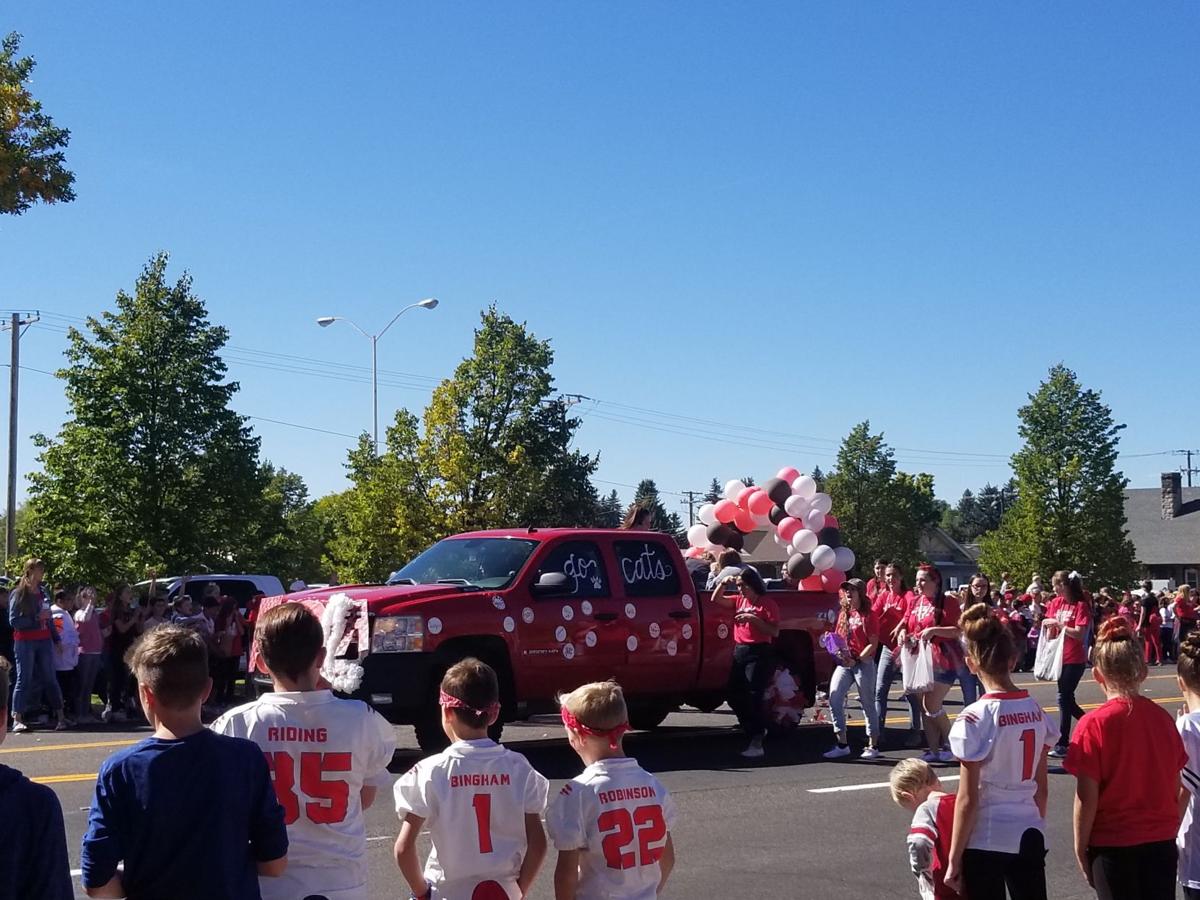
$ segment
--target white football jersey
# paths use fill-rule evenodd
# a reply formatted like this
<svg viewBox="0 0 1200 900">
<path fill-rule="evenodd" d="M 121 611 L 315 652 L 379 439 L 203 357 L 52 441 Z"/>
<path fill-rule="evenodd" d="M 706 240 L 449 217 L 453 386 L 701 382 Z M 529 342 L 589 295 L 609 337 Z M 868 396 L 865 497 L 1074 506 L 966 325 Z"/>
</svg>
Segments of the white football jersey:
<svg viewBox="0 0 1200 900">
<path fill-rule="evenodd" d="M 443 752 L 420 761 L 396 782 L 394 791 L 397 815 L 402 820 L 410 813 L 423 819 L 431 834 L 432 847 L 424 875 L 435 887 L 438 900 L 521 900 L 517 880 L 527 849 L 525 815 L 541 815 L 545 809 L 549 787 L 547 779 L 534 770 L 526 758 L 488 739 L 455 742 Z"/>
<path fill-rule="evenodd" d="M 556 850 L 581 850 L 578 900 L 606 900 L 610 898 L 654 900 L 660 880 L 659 862 L 676 817 L 674 802 L 657 778 L 643 770 L 634 758 L 622 757 L 602 760 L 589 766 L 573 780 L 566 783 L 547 811 L 547 827 Z"/>
<path fill-rule="evenodd" d="M 1200 825 L 1197 821 L 1196 810 L 1196 798 L 1200 793 L 1200 713 L 1189 713 L 1178 718 L 1176 724 L 1182 739 L 1189 760 L 1181 773 L 1182 783 L 1190 795 L 1177 837 L 1179 853 L 1178 880 L 1186 888 L 1200 888 Z"/>
<path fill-rule="evenodd" d="M 259 878 L 263 900 L 293 900 L 319 894 L 333 900 L 368 900 L 365 824 L 360 793 L 365 785 L 385 790 L 391 780 L 387 770 L 397 744 L 393 727 L 363 701 L 336 698 L 329 689 L 320 691 L 271 693 L 222 715 L 211 727 L 217 733 L 250 739 L 264 749 L 276 793 L 285 813 L 289 841 L 288 864 L 283 877 Z"/>
<path fill-rule="evenodd" d="M 1044 830 L 1044 822 L 1035 803 L 1037 769 L 1044 751 L 1058 740 L 1059 726 L 1025 690 L 1005 693 L 987 693 L 960 713 L 951 728 L 950 745 L 955 757 L 965 762 L 981 762 L 979 809 L 978 819 L 968 843 L 969 848 L 1010 853 L 1019 853 L 1022 834 L 1029 828 Z"/>
</svg>

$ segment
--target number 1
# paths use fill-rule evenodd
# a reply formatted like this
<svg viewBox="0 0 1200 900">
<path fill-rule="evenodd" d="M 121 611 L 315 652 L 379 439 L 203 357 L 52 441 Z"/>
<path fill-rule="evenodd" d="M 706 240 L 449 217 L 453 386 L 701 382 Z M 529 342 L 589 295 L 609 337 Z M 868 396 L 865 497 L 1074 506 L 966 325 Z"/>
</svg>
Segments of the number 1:
<svg viewBox="0 0 1200 900">
<path fill-rule="evenodd" d="M 479 850 L 481 854 L 494 852 L 490 832 L 490 820 L 491 798 L 489 793 L 479 793 L 473 796 L 472 805 L 476 814 L 479 845 Z"/>
<path fill-rule="evenodd" d="M 1033 729 L 1026 729 L 1020 736 L 1020 740 L 1023 746 L 1023 767 L 1022 780 L 1029 780 L 1033 778 L 1036 731 Z"/>
</svg>

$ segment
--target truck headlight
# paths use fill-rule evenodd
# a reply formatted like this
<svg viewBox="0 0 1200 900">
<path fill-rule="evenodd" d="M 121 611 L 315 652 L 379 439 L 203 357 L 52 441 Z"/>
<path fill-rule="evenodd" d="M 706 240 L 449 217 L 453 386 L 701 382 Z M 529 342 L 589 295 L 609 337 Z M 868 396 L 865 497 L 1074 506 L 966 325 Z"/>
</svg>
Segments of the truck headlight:
<svg viewBox="0 0 1200 900">
<path fill-rule="evenodd" d="M 423 650 L 424 632 L 424 619 L 420 616 L 379 616 L 374 620 L 371 638 L 371 653 L 418 652 Z"/>
</svg>

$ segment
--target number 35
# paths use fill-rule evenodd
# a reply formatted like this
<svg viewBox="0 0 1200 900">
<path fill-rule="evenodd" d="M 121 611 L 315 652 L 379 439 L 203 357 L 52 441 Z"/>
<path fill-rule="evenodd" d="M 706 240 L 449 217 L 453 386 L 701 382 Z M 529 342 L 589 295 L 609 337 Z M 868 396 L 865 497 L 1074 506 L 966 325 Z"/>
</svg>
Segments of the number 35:
<svg viewBox="0 0 1200 900">
<path fill-rule="evenodd" d="M 607 866 L 613 869 L 628 869 L 637 866 L 645 866 L 657 863 L 664 851 L 667 828 L 660 805 L 648 805 L 635 808 L 632 812 L 622 807 L 604 812 L 598 819 L 598 828 L 603 836 L 602 849 Z M 635 828 L 639 846 L 636 854 L 630 847 L 635 835 Z"/>
<path fill-rule="evenodd" d="M 325 772 L 349 772 L 352 768 L 352 754 L 347 752 L 333 753 L 305 752 L 300 754 L 299 788 L 309 800 L 304 805 L 304 812 L 309 821 L 319 824 L 332 824 L 344 821 L 348 812 L 349 784 L 345 781 L 324 781 Z M 293 824 L 300 818 L 300 802 L 296 792 L 296 760 L 289 752 L 267 752 L 265 756 L 272 776 L 277 797 L 285 813 L 285 825 Z"/>
</svg>

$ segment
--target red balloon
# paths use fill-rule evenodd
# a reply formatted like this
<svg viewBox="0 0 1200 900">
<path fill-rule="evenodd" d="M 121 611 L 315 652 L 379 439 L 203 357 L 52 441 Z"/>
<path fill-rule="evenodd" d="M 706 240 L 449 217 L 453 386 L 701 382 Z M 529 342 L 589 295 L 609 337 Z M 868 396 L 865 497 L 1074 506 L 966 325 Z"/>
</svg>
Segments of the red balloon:
<svg viewBox="0 0 1200 900">
<path fill-rule="evenodd" d="M 748 505 L 750 497 L 759 489 L 752 487 L 747 487 L 739 491 L 735 498 L 735 502 L 738 507 L 744 510 L 750 509 Z"/>
<path fill-rule="evenodd" d="M 684 553 L 685 558 L 694 559 L 699 558 L 703 555 L 704 551 L 702 548 L 696 547 L 689 547 Z"/>
<path fill-rule="evenodd" d="M 796 519 L 790 517 L 783 520 L 777 528 L 777 532 L 781 538 L 790 544 L 795 536 L 803 527 L 803 523 Z"/>
<path fill-rule="evenodd" d="M 728 524 L 732 524 L 740 508 L 734 502 L 727 499 L 722 499 L 715 504 L 714 511 L 714 515 L 719 523 Z"/>
<path fill-rule="evenodd" d="M 765 516 L 769 514 L 773 504 L 769 496 L 766 492 L 760 489 L 755 489 L 748 501 L 748 508 L 751 513 L 756 516 Z"/>
<path fill-rule="evenodd" d="M 777 473 L 777 477 L 784 481 L 788 482 L 789 485 L 802 474 L 794 467 L 789 466 L 782 469 Z"/>
<path fill-rule="evenodd" d="M 820 574 L 813 574 L 802 580 L 800 584 L 800 590 L 811 591 L 824 592 L 825 588 Z"/>
<path fill-rule="evenodd" d="M 846 580 L 845 573 L 833 569 L 820 573 L 824 589 L 830 592 L 838 592 L 841 584 Z"/>
<path fill-rule="evenodd" d="M 755 530 L 756 524 L 752 515 L 747 509 L 739 509 L 733 523 L 736 528 L 744 533 L 749 533 Z"/>
<path fill-rule="evenodd" d="M 824 523 L 824 527 L 829 527 L 838 528 L 839 524 L 838 519 L 834 516 L 830 514 L 826 514 Z"/>
</svg>

